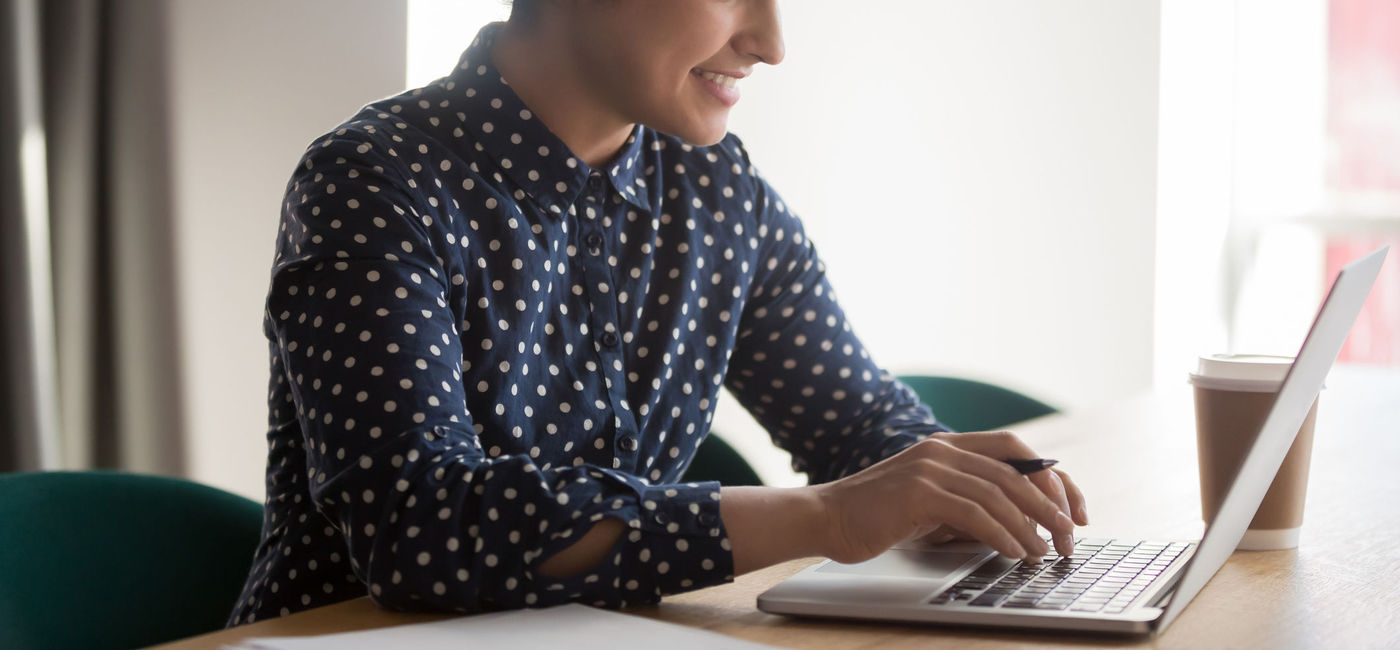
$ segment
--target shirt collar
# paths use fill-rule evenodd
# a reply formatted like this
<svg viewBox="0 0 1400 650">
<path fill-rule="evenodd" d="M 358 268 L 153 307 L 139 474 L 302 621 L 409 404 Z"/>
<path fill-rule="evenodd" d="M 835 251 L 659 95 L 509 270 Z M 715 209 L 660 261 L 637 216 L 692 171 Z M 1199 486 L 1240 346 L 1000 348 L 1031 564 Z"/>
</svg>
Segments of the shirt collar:
<svg viewBox="0 0 1400 650">
<path fill-rule="evenodd" d="M 562 217 L 568 211 L 585 187 L 592 170 L 581 160 L 527 108 L 494 66 L 490 55 L 491 45 L 504 23 L 492 23 L 483 27 L 460 59 L 457 67 L 446 81 L 446 88 L 454 95 L 453 105 L 460 108 L 457 117 L 463 121 L 463 129 L 472 135 L 482 150 L 496 159 L 499 167 L 546 213 Z M 649 211 L 650 205 L 642 167 L 644 162 L 642 141 L 645 127 L 638 124 L 617 157 L 604 169 L 597 170 L 610 182 L 611 190 L 633 205 Z"/>
</svg>

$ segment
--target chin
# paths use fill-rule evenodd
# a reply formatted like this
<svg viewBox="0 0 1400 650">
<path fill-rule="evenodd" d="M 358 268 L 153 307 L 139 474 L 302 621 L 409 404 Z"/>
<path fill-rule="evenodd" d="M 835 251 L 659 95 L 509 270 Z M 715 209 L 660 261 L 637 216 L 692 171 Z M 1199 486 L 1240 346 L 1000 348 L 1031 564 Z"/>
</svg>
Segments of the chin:
<svg viewBox="0 0 1400 650">
<path fill-rule="evenodd" d="M 717 144 L 723 140 L 727 133 L 727 124 L 722 122 L 719 125 L 693 126 L 689 128 L 679 129 L 671 134 L 690 144 L 697 146 L 711 146 Z"/>
<path fill-rule="evenodd" d="M 711 146 L 723 140 L 727 134 L 728 111 L 708 114 L 704 113 L 683 115 L 673 113 L 669 115 L 660 113 L 652 115 L 652 120 L 644 122 L 650 127 L 657 131 L 676 137 L 688 144 L 696 146 Z"/>
</svg>

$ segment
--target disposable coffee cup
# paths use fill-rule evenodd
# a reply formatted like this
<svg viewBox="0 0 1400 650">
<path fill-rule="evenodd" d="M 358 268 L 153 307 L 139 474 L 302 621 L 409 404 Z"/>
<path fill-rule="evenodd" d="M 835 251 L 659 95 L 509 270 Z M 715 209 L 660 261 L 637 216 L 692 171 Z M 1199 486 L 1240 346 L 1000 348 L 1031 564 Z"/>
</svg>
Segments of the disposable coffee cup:
<svg viewBox="0 0 1400 650">
<path fill-rule="evenodd" d="M 1246 454 L 1252 446 L 1270 410 L 1293 359 L 1279 356 L 1214 354 L 1201 356 L 1195 373 L 1189 376 L 1194 389 L 1198 459 L 1203 520 L 1209 525 L 1217 514 L 1227 491 L 1234 480 Z M 1297 548 L 1302 523 L 1317 403 L 1315 399 L 1290 449 L 1237 548 L 1241 550 L 1271 550 Z"/>
</svg>

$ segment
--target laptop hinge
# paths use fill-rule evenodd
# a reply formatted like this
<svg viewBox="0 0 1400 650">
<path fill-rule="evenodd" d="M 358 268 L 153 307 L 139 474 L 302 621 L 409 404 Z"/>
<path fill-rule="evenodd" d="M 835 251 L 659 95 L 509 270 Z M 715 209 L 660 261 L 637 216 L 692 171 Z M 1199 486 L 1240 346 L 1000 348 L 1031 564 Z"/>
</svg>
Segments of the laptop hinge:
<svg viewBox="0 0 1400 650">
<path fill-rule="evenodd" d="M 1180 579 L 1183 572 L 1179 569 L 1167 582 L 1162 585 L 1161 589 L 1151 602 L 1149 606 L 1159 608 L 1164 608 L 1174 594 L 1176 586 Z"/>
</svg>

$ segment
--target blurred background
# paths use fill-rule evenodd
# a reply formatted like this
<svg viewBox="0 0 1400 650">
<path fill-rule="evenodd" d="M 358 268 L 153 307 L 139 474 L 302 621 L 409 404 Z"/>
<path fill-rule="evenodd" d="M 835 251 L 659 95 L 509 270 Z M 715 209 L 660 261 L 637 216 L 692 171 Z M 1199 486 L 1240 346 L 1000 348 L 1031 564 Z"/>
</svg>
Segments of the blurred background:
<svg viewBox="0 0 1400 650">
<path fill-rule="evenodd" d="M 1339 265 L 1385 242 L 1400 243 L 1400 4 L 1387 0 L 988 0 L 984 1 L 802 0 L 782 3 L 788 59 L 745 80 L 730 123 L 767 177 L 802 216 L 846 311 L 877 362 L 896 374 L 958 374 L 1018 389 L 1068 411 L 1102 405 L 1162 385 L 1180 385 L 1200 352 L 1294 353 Z M 0 470 L 108 467 L 187 477 L 262 500 L 268 355 L 261 320 L 283 187 L 305 145 L 369 102 L 446 75 L 481 24 L 506 17 L 509 6 L 497 0 L 2 0 L 0 25 L 0 279 L 4 309 L 0 388 Z M 1342 355 L 1343 364 L 1400 365 L 1400 264 L 1391 259 Z M 753 420 L 726 395 L 714 424 L 771 485 L 802 483 Z"/>
</svg>

